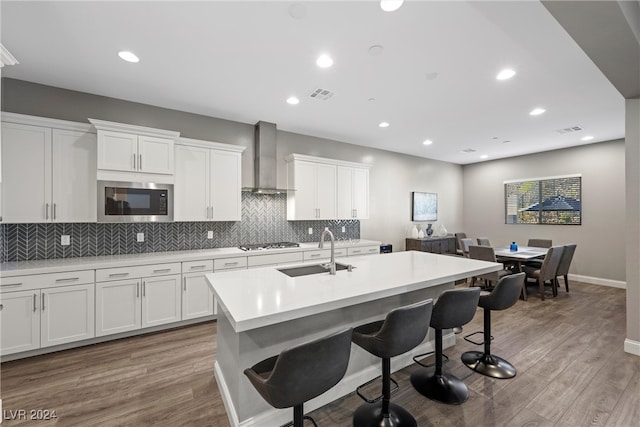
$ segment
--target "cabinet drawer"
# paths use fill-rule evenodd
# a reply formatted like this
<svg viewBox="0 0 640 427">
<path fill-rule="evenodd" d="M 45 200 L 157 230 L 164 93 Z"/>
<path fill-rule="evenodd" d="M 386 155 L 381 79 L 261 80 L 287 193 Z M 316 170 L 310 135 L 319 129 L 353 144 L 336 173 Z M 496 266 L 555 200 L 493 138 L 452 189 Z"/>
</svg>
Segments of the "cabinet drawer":
<svg viewBox="0 0 640 427">
<path fill-rule="evenodd" d="M 303 252 L 292 252 L 290 253 L 270 254 L 266 255 L 252 256 L 248 257 L 248 267 L 254 267 L 271 265 L 288 263 L 301 262 L 303 261 Z"/>
<path fill-rule="evenodd" d="M 247 267 L 247 257 L 231 257 L 233 258 L 214 259 L 213 262 L 214 271 L 229 269 L 241 269 Z"/>
<path fill-rule="evenodd" d="M 322 260 L 326 259 L 330 259 L 331 255 L 331 249 L 318 249 L 320 250 L 308 251 L 303 252 L 304 262 L 317 260 L 322 259 Z M 339 249 L 335 249 L 334 254 L 335 257 L 343 257 L 347 256 L 347 248 L 341 248 Z"/>
<path fill-rule="evenodd" d="M 60 273 L 41 274 L 10 277 L 0 279 L 0 292 L 6 292 L 44 288 L 58 286 L 93 283 L 95 278 L 93 270 L 84 270 L 82 271 L 75 271 Z"/>
<path fill-rule="evenodd" d="M 182 262 L 182 274 L 189 273 L 193 273 L 202 271 L 203 272 L 211 272 L 214 268 L 214 264 L 213 260 L 203 260 L 199 261 Z"/>
<path fill-rule="evenodd" d="M 96 270 L 96 281 L 99 282 L 144 277 L 160 276 L 164 275 L 177 274 L 181 274 L 181 263 L 171 263 L 167 264 L 157 264 L 114 268 L 100 269 Z"/>
<path fill-rule="evenodd" d="M 360 247 L 348 248 L 348 256 L 368 255 L 371 254 L 378 254 L 380 249 L 379 246 L 362 246 L 364 247 Z"/>
</svg>

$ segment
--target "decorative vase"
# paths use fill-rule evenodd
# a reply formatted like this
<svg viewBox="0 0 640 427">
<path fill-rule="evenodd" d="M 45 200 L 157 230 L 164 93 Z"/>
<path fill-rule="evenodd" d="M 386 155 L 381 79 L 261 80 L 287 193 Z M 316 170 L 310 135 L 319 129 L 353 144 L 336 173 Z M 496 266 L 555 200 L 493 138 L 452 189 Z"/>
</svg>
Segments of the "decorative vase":
<svg viewBox="0 0 640 427">
<path fill-rule="evenodd" d="M 418 238 L 419 233 L 417 228 L 415 224 L 414 224 L 411 230 L 411 237 L 414 238 Z"/>
<path fill-rule="evenodd" d="M 423 230 L 421 228 L 418 233 L 418 238 L 422 239 L 423 238 L 425 237 L 425 234 Z"/>
<path fill-rule="evenodd" d="M 428 224 L 427 227 L 426 232 L 427 236 L 431 237 L 434 231 L 432 227 L 432 224 Z"/>
</svg>

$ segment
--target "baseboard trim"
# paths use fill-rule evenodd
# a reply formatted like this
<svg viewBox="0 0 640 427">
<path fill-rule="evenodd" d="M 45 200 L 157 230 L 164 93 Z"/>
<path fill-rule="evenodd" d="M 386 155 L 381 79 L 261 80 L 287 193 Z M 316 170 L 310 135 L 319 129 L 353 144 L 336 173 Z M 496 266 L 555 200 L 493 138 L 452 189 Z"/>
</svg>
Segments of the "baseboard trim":
<svg viewBox="0 0 640 427">
<path fill-rule="evenodd" d="M 626 281 L 620 281 L 589 276 L 579 275 L 573 274 L 569 274 L 568 277 L 570 281 L 573 280 L 586 283 L 617 288 L 626 289 Z"/>
<path fill-rule="evenodd" d="M 640 356 L 640 342 L 632 340 L 628 338 L 626 338 L 624 344 L 624 348 L 625 352 L 639 356 Z"/>
</svg>

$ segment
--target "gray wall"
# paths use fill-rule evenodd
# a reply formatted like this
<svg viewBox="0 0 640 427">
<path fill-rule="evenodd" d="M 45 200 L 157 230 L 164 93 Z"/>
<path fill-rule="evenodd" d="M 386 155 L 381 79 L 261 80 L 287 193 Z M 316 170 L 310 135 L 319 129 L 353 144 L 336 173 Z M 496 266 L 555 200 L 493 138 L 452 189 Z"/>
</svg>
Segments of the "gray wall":
<svg viewBox="0 0 640 427">
<path fill-rule="evenodd" d="M 329 140 L 282 131 L 278 131 L 278 188 L 285 188 L 286 181 L 285 156 L 292 153 L 304 154 L 371 164 L 370 179 L 370 219 L 360 221 L 360 234 L 362 238 L 380 240 L 393 245 L 395 251 L 404 250 L 404 239 L 410 224 L 410 191 L 436 192 L 439 196 L 439 219 L 451 233 L 458 231 L 462 225 L 462 166 Z M 4 78 L 2 82 L 2 111 L 81 122 L 86 122 L 88 117 L 118 122 L 178 131 L 185 137 L 239 145 L 247 147 L 242 156 L 242 182 L 245 187 L 253 186 L 253 151 L 254 125 L 241 123 L 90 94 Z"/>
<path fill-rule="evenodd" d="M 619 140 L 578 147 L 464 166 L 464 195 L 463 199 L 465 232 L 472 237 L 485 236 L 490 238 L 492 244 L 503 245 L 515 241 L 524 245 L 529 238 L 551 238 L 554 244 L 577 243 L 577 250 L 569 273 L 625 282 L 625 142 Z M 502 181 L 556 176 L 570 174 L 582 174 L 582 226 L 557 225 L 505 225 L 504 185 Z"/>
</svg>

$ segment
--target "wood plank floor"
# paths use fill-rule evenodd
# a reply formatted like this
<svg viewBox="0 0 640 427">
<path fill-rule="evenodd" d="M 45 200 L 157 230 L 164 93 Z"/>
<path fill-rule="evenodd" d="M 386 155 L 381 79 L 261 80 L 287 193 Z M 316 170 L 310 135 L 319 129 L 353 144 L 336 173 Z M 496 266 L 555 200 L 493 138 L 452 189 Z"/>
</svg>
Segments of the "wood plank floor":
<svg viewBox="0 0 640 427">
<path fill-rule="evenodd" d="M 640 358 L 624 353 L 625 325 L 625 290 L 572 282 L 571 292 L 567 295 L 562 288 L 558 296 L 542 302 L 535 293 L 509 310 L 493 313 L 493 352 L 512 362 L 518 368 L 518 375 L 512 380 L 494 380 L 472 372 L 459 361 L 461 353 L 477 348 L 459 338 L 457 344 L 445 352 L 451 357 L 444 369 L 463 379 L 470 389 L 470 400 L 459 406 L 444 405 L 424 398 L 411 388 L 409 377 L 416 367 L 410 366 L 393 375 L 402 387 L 392 398 L 413 413 L 421 426 L 556 426 L 560 427 L 611 426 L 629 427 L 640 425 Z M 174 330 L 136 337 L 5 363 L 0 366 L 1 387 L 5 419 L 2 426 L 225 426 L 229 425 L 213 374 L 216 326 L 215 321 Z M 352 412 L 362 403 L 353 393 L 311 413 L 320 426 L 350 426 Z M 31 410 L 43 409 L 56 410 L 57 419 L 48 421 L 8 420 L 10 412 L 20 409 Z M 465 333 L 482 329 L 482 311 L 478 310 L 473 322 L 465 327 Z"/>
</svg>

